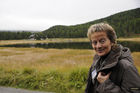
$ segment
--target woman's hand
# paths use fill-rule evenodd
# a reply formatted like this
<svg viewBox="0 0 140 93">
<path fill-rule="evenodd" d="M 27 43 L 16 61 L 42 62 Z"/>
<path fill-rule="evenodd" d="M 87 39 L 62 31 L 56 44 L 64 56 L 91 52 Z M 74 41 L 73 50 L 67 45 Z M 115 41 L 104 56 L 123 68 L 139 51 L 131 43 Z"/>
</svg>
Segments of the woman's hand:
<svg viewBox="0 0 140 93">
<path fill-rule="evenodd" d="M 101 72 L 99 72 L 97 78 L 98 82 L 101 83 L 105 82 L 108 78 L 109 79 L 111 72 L 105 75 L 105 73 Z"/>
</svg>

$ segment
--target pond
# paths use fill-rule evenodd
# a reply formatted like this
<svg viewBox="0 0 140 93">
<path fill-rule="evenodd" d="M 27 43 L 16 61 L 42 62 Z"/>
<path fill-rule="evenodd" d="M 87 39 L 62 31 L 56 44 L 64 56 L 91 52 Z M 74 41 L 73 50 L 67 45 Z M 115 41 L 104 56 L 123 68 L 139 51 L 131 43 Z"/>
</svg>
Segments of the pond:
<svg viewBox="0 0 140 93">
<path fill-rule="evenodd" d="M 92 49 L 91 44 L 88 42 L 69 42 L 67 43 L 43 43 L 29 44 L 20 44 L 6 45 L 1 45 L 0 47 L 18 47 L 16 48 L 24 47 L 28 47 L 32 48 L 36 47 L 48 49 L 50 48 L 63 49 Z M 140 52 L 140 42 L 132 42 L 128 41 L 124 41 L 122 42 L 118 42 L 118 44 L 121 44 L 126 47 L 131 48 L 129 49 L 133 52 L 137 52 L 135 51 Z"/>
</svg>

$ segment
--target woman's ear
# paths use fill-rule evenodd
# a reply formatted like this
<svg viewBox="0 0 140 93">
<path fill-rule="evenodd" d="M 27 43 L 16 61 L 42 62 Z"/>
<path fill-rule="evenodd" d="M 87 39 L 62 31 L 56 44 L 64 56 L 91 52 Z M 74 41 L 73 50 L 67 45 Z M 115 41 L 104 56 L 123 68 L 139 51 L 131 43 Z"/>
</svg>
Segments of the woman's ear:
<svg viewBox="0 0 140 93">
<path fill-rule="evenodd" d="M 111 48 L 113 49 L 115 45 L 115 44 L 111 42 Z"/>
</svg>

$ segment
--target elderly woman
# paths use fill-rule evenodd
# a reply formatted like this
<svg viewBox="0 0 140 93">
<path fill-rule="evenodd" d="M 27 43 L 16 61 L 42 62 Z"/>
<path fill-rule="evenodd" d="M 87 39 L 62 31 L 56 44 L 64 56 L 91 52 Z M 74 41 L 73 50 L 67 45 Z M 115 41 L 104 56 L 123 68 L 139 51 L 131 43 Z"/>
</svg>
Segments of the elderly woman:
<svg viewBox="0 0 140 93">
<path fill-rule="evenodd" d="M 87 36 L 91 42 L 92 46 L 96 53 L 93 60 L 93 63 L 89 71 L 89 75 L 88 77 L 87 84 L 86 88 L 85 93 L 140 93 L 140 77 L 136 68 L 134 65 L 130 50 L 128 48 L 124 47 L 123 46 L 116 43 L 116 34 L 114 30 L 109 24 L 105 23 L 97 23 L 99 24 L 92 25 L 88 30 Z"/>
</svg>

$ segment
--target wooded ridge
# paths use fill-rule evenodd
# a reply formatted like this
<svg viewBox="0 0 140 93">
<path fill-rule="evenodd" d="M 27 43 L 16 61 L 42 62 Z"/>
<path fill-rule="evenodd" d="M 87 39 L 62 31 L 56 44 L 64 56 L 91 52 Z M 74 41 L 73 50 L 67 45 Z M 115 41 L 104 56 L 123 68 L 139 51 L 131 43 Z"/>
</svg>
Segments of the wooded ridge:
<svg viewBox="0 0 140 93">
<path fill-rule="evenodd" d="M 140 8 L 136 8 L 138 9 L 134 9 L 122 12 L 109 16 L 108 17 L 96 20 L 82 24 L 75 25 L 71 26 L 67 26 L 59 25 L 51 27 L 48 29 L 42 32 L 49 38 L 72 38 L 87 37 L 87 31 L 90 25 L 101 22 L 106 22 L 110 24 L 114 28 L 116 32 L 118 37 L 124 37 L 140 35 Z"/>
</svg>

